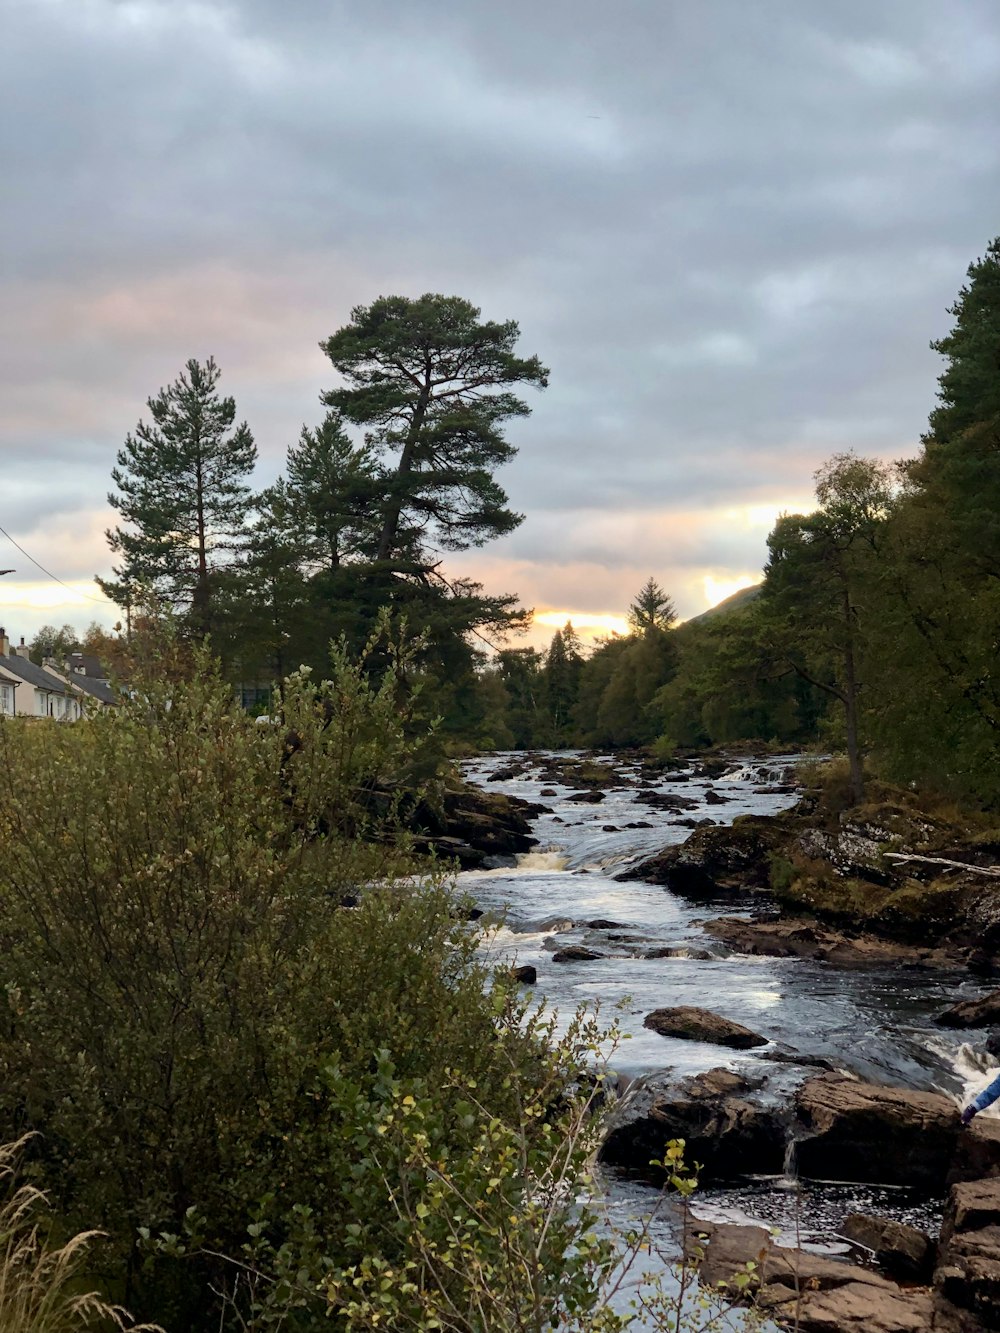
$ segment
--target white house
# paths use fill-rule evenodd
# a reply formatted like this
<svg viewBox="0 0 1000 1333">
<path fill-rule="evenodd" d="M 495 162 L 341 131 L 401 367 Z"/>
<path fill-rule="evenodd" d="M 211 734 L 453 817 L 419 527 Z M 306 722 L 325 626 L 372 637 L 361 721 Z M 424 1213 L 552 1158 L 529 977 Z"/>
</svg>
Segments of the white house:
<svg viewBox="0 0 1000 1333">
<path fill-rule="evenodd" d="M 46 717 L 69 720 L 74 720 L 83 714 L 79 696 L 61 678 L 30 661 L 27 648 L 22 637 L 20 644 L 12 649 L 4 628 L 0 626 L 0 711 L 8 715 Z"/>
</svg>

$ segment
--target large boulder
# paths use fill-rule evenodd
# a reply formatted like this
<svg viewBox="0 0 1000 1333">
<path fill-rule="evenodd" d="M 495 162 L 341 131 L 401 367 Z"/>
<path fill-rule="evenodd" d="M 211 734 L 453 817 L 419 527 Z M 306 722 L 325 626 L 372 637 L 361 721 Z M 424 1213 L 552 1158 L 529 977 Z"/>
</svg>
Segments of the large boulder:
<svg viewBox="0 0 1000 1333">
<path fill-rule="evenodd" d="M 805 1082 L 796 1093 L 795 1106 L 798 1119 L 797 1165 L 800 1173 L 810 1178 L 911 1186 L 931 1192 L 941 1192 L 947 1179 L 960 1128 L 956 1105 L 944 1095 L 875 1085 L 838 1074 L 825 1074 Z"/>
<path fill-rule="evenodd" d="M 935 1283 L 944 1298 L 959 1309 L 970 1312 L 988 1329 L 1000 1329 L 1000 1180 L 959 1182 L 951 1189 L 942 1229 Z"/>
<path fill-rule="evenodd" d="M 785 1130 L 778 1111 L 750 1099 L 756 1087 L 748 1078 L 720 1067 L 692 1078 L 680 1086 L 669 1084 L 667 1075 L 654 1076 L 634 1083 L 614 1114 L 599 1156 L 603 1162 L 644 1172 L 661 1181 L 664 1173 L 650 1163 L 662 1160 L 667 1142 L 673 1139 L 684 1138 L 687 1162 L 700 1164 L 702 1179 L 730 1179 L 748 1174 L 778 1174 L 782 1170 L 785 1148 Z"/>
<path fill-rule="evenodd" d="M 1000 1025 L 1000 990 L 996 990 L 984 996 L 959 1002 L 939 1015 L 935 1020 L 938 1025 L 953 1028 L 974 1028 Z"/>
<path fill-rule="evenodd" d="M 753 921 L 736 917 L 722 917 L 705 923 L 704 931 L 736 951 L 752 955 L 804 958 L 828 963 L 832 966 L 847 969 L 860 969 L 873 966 L 902 966 L 916 968 L 955 966 L 958 960 L 952 952 L 943 948 L 919 947 L 867 934 L 850 935 L 819 923 L 814 917 L 779 917 Z"/>
<path fill-rule="evenodd" d="M 692 1006 L 681 1006 L 656 1009 L 645 1016 L 643 1026 L 664 1036 L 690 1040 L 696 1040 L 738 1049 L 747 1049 L 768 1044 L 768 1039 L 733 1021 L 708 1010 Z"/>
<path fill-rule="evenodd" d="M 718 897 L 720 893 L 741 893 L 765 890 L 770 883 L 770 857 L 785 836 L 782 821 L 763 817 L 747 816 L 738 819 L 730 826 L 715 825 L 697 828 L 683 844 L 670 846 L 625 871 L 619 878 L 640 880 L 664 885 L 672 890 L 692 898 Z"/>
<path fill-rule="evenodd" d="M 949 1184 L 965 1181 L 1000 1178 L 1000 1120 L 990 1117 L 977 1116 L 960 1135 L 948 1179 Z"/>
<path fill-rule="evenodd" d="M 699 1276 L 702 1283 L 740 1295 L 746 1290 L 752 1291 L 757 1308 L 802 1333 L 928 1333 L 935 1325 L 935 1297 L 927 1287 L 904 1290 L 880 1274 L 857 1264 L 775 1244 L 766 1228 L 756 1226 L 696 1224 L 700 1253 Z"/>
<path fill-rule="evenodd" d="M 513 797 L 468 786 L 443 792 L 438 805 L 420 801 L 408 817 L 408 825 L 418 835 L 416 848 L 458 861 L 462 868 L 477 868 L 490 858 L 510 859 L 533 848 L 538 842 L 531 832 L 531 820 L 548 808 Z"/>
</svg>

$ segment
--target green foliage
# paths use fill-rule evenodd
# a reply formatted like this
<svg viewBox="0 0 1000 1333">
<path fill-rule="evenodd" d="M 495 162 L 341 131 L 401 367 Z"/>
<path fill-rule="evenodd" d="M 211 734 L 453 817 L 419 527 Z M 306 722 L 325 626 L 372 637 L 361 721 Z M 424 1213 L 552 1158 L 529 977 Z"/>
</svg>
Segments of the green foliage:
<svg viewBox="0 0 1000 1333">
<path fill-rule="evenodd" d="M 350 322 L 321 345 L 347 386 L 329 391 L 324 401 L 366 432 L 369 443 L 379 456 L 398 457 L 380 507 L 380 528 L 375 556 L 380 561 L 405 559 L 420 565 L 428 538 L 449 549 L 461 550 L 512 530 L 521 519 L 506 507 L 506 498 L 492 472 L 515 453 L 501 433 L 506 420 L 528 415 L 529 407 L 509 390 L 522 382 L 545 388 L 549 374 L 536 357 L 521 358 L 513 350 L 520 332 L 515 321 L 479 323 L 480 310 L 461 298 L 427 294 L 419 298 L 381 297 L 370 306 L 353 309 Z"/>
<path fill-rule="evenodd" d="M 207 1250 L 235 1253 L 261 1209 L 278 1232 L 287 1231 L 300 1208 L 312 1209 L 336 1256 L 354 1207 L 349 1194 L 360 1145 L 343 1131 L 332 1069 L 364 1091 L 372 1082 L 372 1052 L 383 1049 L 400 1077 L 443 1083 L 448 1067 L 482 1082 L 487 1105 L 502 1106 L 493 1067 L 505 1044 L 521 1050 L 521 1034 L 503 1028 L 485 1000 L 474 938 L 456 923 L 452 898 L 434 877 L 417 880 L 394 825 L 395 798 L 419 763 L 419 748 L 407 737 L 410 694 L 399 686 L 405 654 L 378 676 L 337 652 L 329 685 L 293 677 L 282 700 L 286 728 L 258 725 L 241 712 L 203 655 L 190 680 L 134 679 L 135 696 L 116 714 L 97 715 L 84 727 L 0 727 L 5 776 L 0 787 L 2 942 L 0 980 L 7 1002 L 2 1049 L 0 1110 L 6 1122 L 42 1131 L 34 1167 L 71 1224 L 102 1225 L 114 1240 L 109 1272 L 121 1280 L 129 1303 L 192 1330 L 213 1319 L 206 1285 L 222 1278 Z M 138 1233 L 181 1235 L 191 1209 L 202 1219 L 203 1252 L 183 1265 L 135 1250 Z M 385 1196 L 368 1204 L 373 1225 L 392 1205 Z M 361 899 L 352 911 L 340 905 L 348 894 Z"/>
</svg>

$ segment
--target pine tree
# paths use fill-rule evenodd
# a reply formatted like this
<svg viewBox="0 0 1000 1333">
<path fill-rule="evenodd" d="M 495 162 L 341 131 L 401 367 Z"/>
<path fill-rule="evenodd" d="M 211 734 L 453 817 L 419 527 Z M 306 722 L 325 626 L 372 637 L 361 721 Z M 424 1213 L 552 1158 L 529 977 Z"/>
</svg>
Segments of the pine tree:
<svg viewBox="0 0 1000 1333">
<path fill-rule="evenodd" d="M 628 622 L 633 633 L 645 634 L 651 631 L 668 631 L 677 619 L 676 611 L 670 597 L 651 576 L 630 605 L 628 613 Z"/>
<path fill-rule="evenodd" d="M 432 565 L 431 547 L 459 551 L 513 531 L 522 518 L 507 507 L 507 497 L 493 473 L 517 452 L 501 433 L 507 420 L 528 415 L 529 407 L 509 390 L 520 382 L 544 388 L 549 374 L 536 357 L 521 358 L 514 351 L 519 332 L 516 321 L 479 323 L 480 310 L 461 298 L 427 294 L 418 299 L 382 296 L 369 307 L 354 308 L 350 323 L 320 345 L 347 384 L 326 394 L 324 401 L 366 432 L 366 438 L 386 467 L 385 484 L 379 507 L 379 531 L 374 556 L 404 572 L 423 573 Z"/>
<path fill-rule="evenodd" d="M 317 568 L 338 569 L 345 561 L 370 553 L 377 531 L 372 505 L 376 497 L 377 475 L 373 452 L 366 444 L 355 445 L 344 429 L 339 413 L 330 411 L 315 430 L 303 426 L 298 444 L 289 448 L 287 458 L 287 481 L 283 498 L 286 520 L 301 531 L 306 541 L 305 560 Z"/>
<path fill-rule="evenodd" d="M 866 606 L 878 577 L 876 557 L 893 498 L 892 470 L 878 461 L 848 453 L 836 455 L 816 473 L 818 509 L 809 515 L 782 515 L 768 539 L 770 556 L 761 595 L 759 621 L 771 652 L 804 680 L 838 700 L 842 704 L 853 802 L 862 801 L 864 788 L 861 727 L 861 696 L 865 685 L 867 637 L 872 617 Z"/>
<path fill-rule="evenodd" d="M 118 489 L 107 497 L 126 525 L 106 531 L 111 550 L 120 558 L 113 580 L 97 580 L 107 595 L 128 610 L 140 586 L 186 615 L 193 631 L 200 636 L 214 629 L 218 576 L 247 540 L 251 493 L 246 481 L 257 460 L 256 444 L 245 422 L 235 427 L 235 400 L 221 397 L 217 389 L 220 373 L 212 357 L 205 364 L 190 359 L 176 381 L 147 402 L 152 422 L 140 422 L 119 453 L 111 476 Z"/>
</svg>

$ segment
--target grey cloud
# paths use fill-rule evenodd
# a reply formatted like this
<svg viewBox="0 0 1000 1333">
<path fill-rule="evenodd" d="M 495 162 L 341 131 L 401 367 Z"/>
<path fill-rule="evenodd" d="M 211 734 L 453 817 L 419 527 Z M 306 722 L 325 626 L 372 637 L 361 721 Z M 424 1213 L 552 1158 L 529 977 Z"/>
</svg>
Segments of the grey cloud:
<svg viewBox="0 0 1000 1333">
<path fill-rule="evenodd" d="M 806 489 L 822 457 L 847 446 L 889 457 L 913 450 L 932 402 L 937 363 L 927 341 L 941 334 L 966 265 L 998 229 L 1000 26 L 991 0 L 800 1 L 705 0 L 697 5 L 559 0 L 528 4 L 368 1 L 16 0 L 8 5 L 0 76 L 0 172 L 19 187 L 4 203 L 1 466 L 9 477 L 32 472 L 27 448 L 65 471 L 51 503 L 100 504 L 114 452 L 152 394 L 189 356 L 215 354 L 262 447 L 262 480 L 271 479 L 300 422 L 318 417 L 317 394 L 330 377 L 315 344 L 347 318 L 351 305 L 390 291 L 457 290 L 495 316 L 520 319 L 524 345 L 553 367 L 552 387 L 515 431 L 522 452 L 503 478 L 527 521 L 509 548 L 543 560 L 573 511 L 597 503 L 628 511 L 719 505 Z M 22 503 L 26 523 L 45 513 L 36 491 Z M 718 543 L 716 564 L 743 557 Z M 628 559 L 602 546 L 601 560 Z"/>
</svg>

